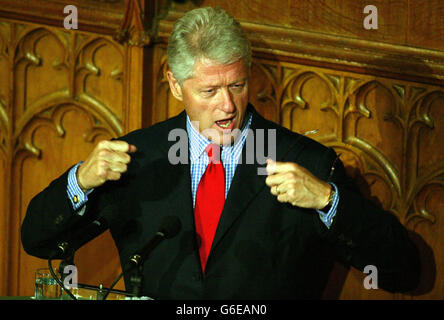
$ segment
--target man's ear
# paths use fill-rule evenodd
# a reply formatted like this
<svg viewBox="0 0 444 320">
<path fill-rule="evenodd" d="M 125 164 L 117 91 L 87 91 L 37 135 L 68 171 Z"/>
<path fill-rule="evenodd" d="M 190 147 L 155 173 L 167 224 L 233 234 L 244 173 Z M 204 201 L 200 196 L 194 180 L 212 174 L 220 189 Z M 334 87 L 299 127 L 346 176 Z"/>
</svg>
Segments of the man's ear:
<svg viewBox="0 0 444 320">
<path fill-rule="evenodd" d="M 181 101 L 183 101 L 182 89 L 178 81 L 170 70 L 169 69 L 166 73 L 170 88 L 170 89 L 172 93 L 175 98 Z"/>
</svg>

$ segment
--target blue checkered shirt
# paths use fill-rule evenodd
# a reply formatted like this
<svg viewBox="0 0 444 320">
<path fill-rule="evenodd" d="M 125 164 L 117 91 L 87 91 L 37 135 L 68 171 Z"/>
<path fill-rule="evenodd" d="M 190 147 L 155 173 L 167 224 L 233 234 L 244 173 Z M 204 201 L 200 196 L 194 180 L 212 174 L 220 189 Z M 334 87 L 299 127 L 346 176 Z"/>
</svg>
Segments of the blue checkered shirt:
<svg viewBox="0 0 444 320">
<path fill-rule="evenodd" d="M 188 116 L 187 117 L 187 129 L 189 142 L 190 160 L 191 185 L 193 200 L 193 206 L 194 208 L 198 184 L 199 184 L 201 178 L 204 173 L 209 162 L 209 158 L 205 150 L 208 145 L 212 143 L 212 142 L 198 132 L 193 126 Z M 241 155 L 251 123 L 252 115 L 250 112 L 246 118 L 246 123 L 241 130 L 240 136 L 236 138 L 233 144 L 221 147 L 221 159 L 225 172 L 225 198 L 227 197 L 240 155 Z"/>
</svg>

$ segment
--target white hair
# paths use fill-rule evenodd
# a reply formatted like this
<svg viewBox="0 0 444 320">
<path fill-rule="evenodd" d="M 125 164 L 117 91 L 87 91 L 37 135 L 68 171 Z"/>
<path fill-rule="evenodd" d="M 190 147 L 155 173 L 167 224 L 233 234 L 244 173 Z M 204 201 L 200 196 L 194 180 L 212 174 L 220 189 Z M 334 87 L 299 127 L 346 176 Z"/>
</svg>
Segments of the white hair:
<svg viewBox="0 0 444 320">
<path fill-rule="evenodd" d="M 188 12 L 182 17 L 175 22 L 171 36 L 170 36 L 167 50 L 169 67 L 175 77 L 181 85 L 187 79 L 192 76 L 195 62 L 199 60 L 206 59 L 222 64 L 231 64 L 242 58 L 247 68 L 250 68 L 251 62 L 251 49 L 250 44 L 239 22 L 221 8 L 204 7 L 195 9 Z"/>
</svg>

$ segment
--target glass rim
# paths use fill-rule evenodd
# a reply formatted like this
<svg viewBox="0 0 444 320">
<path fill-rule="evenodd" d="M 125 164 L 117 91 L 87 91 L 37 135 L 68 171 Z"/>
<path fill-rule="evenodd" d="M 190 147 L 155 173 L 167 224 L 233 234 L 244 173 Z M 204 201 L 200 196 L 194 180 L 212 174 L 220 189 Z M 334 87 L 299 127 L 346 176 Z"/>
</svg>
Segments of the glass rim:
<svg viewBox="0 0 444 320">
<path fill-rule="evenodd" d="M 47 267 L 45 268 L 39 268 L 35 269 L 34 273 L 36 274 L 34 275 L 41 274 L 49 274 L 52 278 L 52 275 L 49 268 Z M 55 269 L 53 270 L 56 275 L 58 275 L 58 271 L 59 270 Z"/>
</svg>

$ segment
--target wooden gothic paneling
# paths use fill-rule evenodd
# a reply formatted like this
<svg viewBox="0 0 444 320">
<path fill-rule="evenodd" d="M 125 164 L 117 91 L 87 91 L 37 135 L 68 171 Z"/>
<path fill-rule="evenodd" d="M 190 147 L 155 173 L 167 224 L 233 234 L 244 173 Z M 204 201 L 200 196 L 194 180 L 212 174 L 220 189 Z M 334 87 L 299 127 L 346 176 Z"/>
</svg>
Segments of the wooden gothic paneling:
<svg viewBox="0 0 444 320">
<path fill-rule="evenodd" d="M 3 23 L 4 29 L 8 31 L 10 38 L 2 38 L 8 49 L 9 73 L 4 79 L 10 79 L 10 97 L 13 101 L 9 114 L 9 129 L 3 132 L 10 133 L 6 145 L 11 157 L 11 177 L 12 185 L 8 186 L 10 198 L 10 210 L 15 214 L 10 216 L 9 225 L 9 242 L 20 244 L 19 228 L 24 217 L 27 205 L 32 197 L 73 164 L 85 158 L 97 141 L 122 135 L 123 93 L 122 73 L 123 67 L 123 47 L 106 37 L 88 34 L 76 34 L 58 29 L 18 23 Z M 28 256 L 18 244 L 9 249 L 9 292 L 32 295 L 33 270 L 46 265 L 45 261 Z M 82 277 L 82 270 L 91 270 L 91 268 L 80 268 L 83 253 L 79 252 L 79 276 Z M 115 260 L 116 250 L 110 249 L 111 260 Z M 100 273 L 96 273 L 96 279 L 100 279 Z M 98 240 L 97 245 L 106 243 Z"/>
<path fill-rule="evenodd" d="M 336 149 L 363 194 L 394 214 L 409 230 L 421 249 L 424 273 L 420 288 L 408 295 L 391 294 L 384 291 L 363 289 L 363 273 L 336 265 L 324 299 L 442 299 L 444 291 L 444 224 L 442 214 L 444 210 L 444 156 L 442 145 L 444 134 L 444 31 L 442 21 L 443 1 L 431 0 L 424 4 L 406 0 L 374 1 L 379 13 L 379 30 L 370 32 L 362 27 L 364 1 L 303 0 L 282 2 L 277 0 L 226 1 L 216 0 L 191 1 L 77 0 L 70 1 L 79 8 L 79 30 L 63 30 L 63 1 L 0 0 L 0 191 L 0 261 L 7 261 L 0 265 L 0 295 L 33 295 L 33 270 L 46 265 L 46 261 L 28 256 L 22 249 L 19 231 L 29 200 L 52 180 L 89 153 L 97 141 L 121 135 L 129 131 L 164 120 L 181 112 L 184 107 L 170 94 L 165 72 L 167 67 L 166 46 L 174 21 L 187 10 L 197 6 L 220 5 L 241 21 L 253 46 L 253 59 L 250 100 L 263 116 L 297 132 L 318 131 L 310 137 Z M 81 282 L 109 285 L 120 270 L 117 252 L 108 232 L 78 251 L 76 256 Z"/>
</svg>

